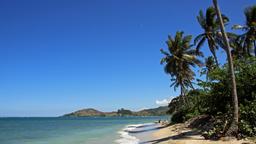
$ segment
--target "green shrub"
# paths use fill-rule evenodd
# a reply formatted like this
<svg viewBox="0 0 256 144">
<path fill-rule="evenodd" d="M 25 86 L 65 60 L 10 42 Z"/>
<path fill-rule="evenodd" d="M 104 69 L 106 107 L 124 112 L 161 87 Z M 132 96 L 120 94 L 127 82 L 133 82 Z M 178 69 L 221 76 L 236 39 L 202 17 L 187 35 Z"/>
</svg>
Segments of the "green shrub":
<svg viewBox="0 0 256 144">
<path fill-rule="evenodd" d="M 228 126 L 222 126 L 224 122 L 230 123 L 232 116 L 232 111 L 231 86 L 230 80 L 228 76 L 228 70 L 227 65 L 222 66 L 224 67 L 213 69 L 209 74 L 209 81 L 199 81 L 199 85 L 202 89 L 189 90 L 186 94 L 187 105 L 183 103 L 180 97 L 175 98 L 169 105 L 170 110 L 169 112 L 173 115 L 172 122 L 183 122 L 192 117 L 199 115 L 205 114 L 210 115 L 220 121 L 214 124 L 214 128 L 207 132 L 206 131 L 206 136 L 210 138 L 217 137 L 221 134 L 225 132 Z M 237 86 L 237 91 L 239 103 L 239 110 L 240 114 L 239 119 L 239 131 L 242 136 L 256 136 L 256 57 L 250 57 L 252 58 L 242 59 L 234 61 Z"/>
<path fill-rule="evenodd" d="M 256 100 L 252 101 L 254 102 L 248 102 L 250 101 L 246 102 L 243 106 L 241 103 L 240 108 L 240 123 L 239 121 L 240 134 L 241 132 L 243 136 L 255 136 L 256 134 Z"/>
<path fill-rule="evenodd" d="M 181 123 L 186 121 L 187 120 L 186 116 L 187 112 L 186 110 L 181 110 L 177 112 L 176 112 L 172 115 L 171 122 L 174 123 Z"/>
</svg>

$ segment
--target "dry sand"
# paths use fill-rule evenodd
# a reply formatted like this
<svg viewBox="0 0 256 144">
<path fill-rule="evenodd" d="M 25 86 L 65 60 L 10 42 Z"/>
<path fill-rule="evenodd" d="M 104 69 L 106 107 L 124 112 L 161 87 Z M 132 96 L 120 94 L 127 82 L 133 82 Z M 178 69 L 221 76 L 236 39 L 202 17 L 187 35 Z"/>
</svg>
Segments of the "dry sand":
<svg viewBox="0 0 256 144">
<path fill-rule="evenodd" d="M 253 144 L 253 142 L 251 142 L 243 140 L 227 139 L 217 140 L 219 141 L 205 140 L 200 134 L 197 130 L 195 130 L 188 128 L 186 124 L 176 124 L 174 125 L 169 126 L 162 128 L 160 128 L 152 133 L 151 140 L 143 143 L 146 144 Z"/>
</svg>

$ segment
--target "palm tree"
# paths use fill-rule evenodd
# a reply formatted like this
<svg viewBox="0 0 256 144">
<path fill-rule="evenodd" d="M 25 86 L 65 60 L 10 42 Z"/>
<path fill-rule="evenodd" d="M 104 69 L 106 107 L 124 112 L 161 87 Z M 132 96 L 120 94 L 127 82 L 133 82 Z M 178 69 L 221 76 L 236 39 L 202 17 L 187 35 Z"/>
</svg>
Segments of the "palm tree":
<svg viewBox="0 0 256 144">
<path fill-rule="evenodd" d="M 240 36 L 240 40 L 244 41 L 243 42 L 243 52 L 249 56 L 251 56 L 251 51 L 254 47 L 254 54 L 256 57 L 256 5 L 249 7 L 246 8 L 244 12 L 246 19 L 246 25 L 244 26 L 239 25 L 235 25 L 231 28 L 236 29 L 241 29 L 245 31 L 245 33 Z"/>
<path fill-rule="evenodd" d="M 241 39 L 237 38 L 235 39 L 229 39 L 230 41 L 230 47 L 232 48 L 231 52 L 233 59 L 239 59 L 245 56 L 246 54 L 243 50 L 243 41 Z"/>
<path fill-rule="evenodd" d="M 201 74 L 206 74 L 206 81 L 208 81 L 209 77 L 208 77 L 210 72 L 216 68 L 216 64 L 213 57 L 212 56 L 208 56 L 210 57 L 205 58 L 205 68 L 202 69 Z"/>
<path fill-rule="evenodd" d="M 233 111 L 233 118 L 230 126 L 227 132 L 226 131 L 226 135 L 237 135 L 238 133 L 238 115 L 239 117 L 238 110 L 238 101 L 236 85 L 236 81 L 234 72 L 233 59 L 232 61 L 231 49 L 230 47 L 228 38 L 226 33 L 225 30 L 224 24 L 220 10 L 217 3 L 217 0 L 213 0 L 213 3 L 216 10 L 220 25 L 221 31 L 223 38 L 224 43 L 226 47 L 226 51 L 228 59 L 229 71 L 232 87 L 232 93 Z"/>
<path fill-rule="evenodd" d="M 213 7 L 209 7 L 206 11 L 206 15 L 204 15 L 202 10 L 199 11 L 199 16 L 197 16 L 197 19 L 200 25 L 204 31 L 204 33 L 200 34 L 195 38 L 194 43 L 196 46 L 197 44 L 196 50 L 199 51 L 199 50 L 203 45 L 205 42 L 206 40 L 208 44 L 208 46 L 212 54 L 217 65 L 217 66 L 219 65 L 218 62 L 216 54 L 216 50 L 218 49 L 218 44 L 216 41 L 216 34 L 218 31 L 220 27 L 219 26 L 219 21 L 216 16 L 216 12 L 214 8 Z M 230 20 L 225 16 L 223 14 L 223 21 L 226 23 Z"/>
<path fill-rule="evenodd" d="M 160 50 L 162 54 L 163 52 L 164 56 L 161 60 L 161 64 L 165 64 L 164 71 L 168 74 L 173 78 L 170 80 L 174 82 L 170 85 L 176 90 L 177 87 L 180 87 L 181 91 L 181 97 L 183 97 L 183 101 L 185 104 L 185 99 L 184 95 L 187 88 L 193 88 L 192 81 L 194 78 L 195 73 L 191 70 L 191 66 L 194 67 L 197 65 L 200 66 L 202 63 L 197 58 L 197 56 L 202 55 L 200 52 L 196 54 L 196 50 L 192 49 L 192 45 L 190 43 L 192 37 L 191 35 L 185 36 L 183 36 L 183 32 L 179 32 L 176 32 L 176 36 L 173 38 L 170 36 L 168 36 L 167 44 L 168 46 L 168 52 L 164 51 L 165 50 L 161 49 Z"/>
</svg>

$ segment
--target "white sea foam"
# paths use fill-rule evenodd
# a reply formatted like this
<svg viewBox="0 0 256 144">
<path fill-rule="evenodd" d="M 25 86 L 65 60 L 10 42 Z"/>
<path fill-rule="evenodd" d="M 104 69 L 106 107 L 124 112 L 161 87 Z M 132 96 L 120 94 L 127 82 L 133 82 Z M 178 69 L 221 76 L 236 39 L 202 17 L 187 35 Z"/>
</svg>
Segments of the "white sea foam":
<svg viewBox="0 0 256 144">
<path fill-rule="evenodd" d="M 114 142 L 117 142 L 119 144 L 139 144 L 139 142 L 140 140 L 134 136 L 130 135 L 129 132 L 137 131 L 135 130 L 142 127 L 144 127 L 149 126 L 155 124 L 153 123 L 144 123 L 146 124 L 141 124 L 127 125 L 125 128 L 118 132 L 120 135 L 120 139 L 119 139 Z"/>
</svg>

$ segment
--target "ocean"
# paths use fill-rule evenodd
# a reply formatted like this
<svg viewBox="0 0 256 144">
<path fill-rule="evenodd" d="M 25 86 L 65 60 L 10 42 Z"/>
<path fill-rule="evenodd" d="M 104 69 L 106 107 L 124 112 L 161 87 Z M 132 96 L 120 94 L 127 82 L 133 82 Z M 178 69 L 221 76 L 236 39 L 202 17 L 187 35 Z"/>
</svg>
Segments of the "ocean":
<svg viewBox="0 0 256 144">
<path fill-rule="evenodd" d="M 0 118 L 0 143 L 3 144 L 136 144 L 141 141 L 134 135 L 130 134 L 126 131 L 138 128 L 142 129 L 144 125 L 145 126 L 152 126 L 154 121 L 161 119 L 168 119 L 168 117 L 81 117 L 77 118 L 67 117 L 58 117 L 54 118 Z"/>
</svg>

